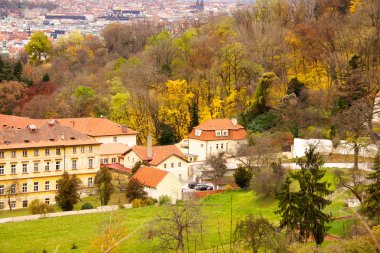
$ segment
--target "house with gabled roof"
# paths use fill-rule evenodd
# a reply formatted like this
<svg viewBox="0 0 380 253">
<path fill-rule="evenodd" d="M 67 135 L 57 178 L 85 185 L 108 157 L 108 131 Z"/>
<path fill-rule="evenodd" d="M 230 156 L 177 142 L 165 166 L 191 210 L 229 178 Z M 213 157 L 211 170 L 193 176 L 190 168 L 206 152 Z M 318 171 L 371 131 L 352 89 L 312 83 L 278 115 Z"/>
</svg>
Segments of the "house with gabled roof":
<svg viewBox="0 0 380 253">
<path fill-rule="evenodd" d="M 151 142 L 148 137 L 148 145 L 147 147 L 135 145 L 121 156 L 121 162 L 119 162 L 125 166 L 123 167 L 131 168 L 138 162 L 143 162 L 145 165 L 157 168 L 166 171 L 173 173 L 180 181 L 187 182 L 189 173 L 188 168 L 188 162 L 184 154 L 175 145 L 157 146 L 152 146 Z"/>
<path fill-rule="evenodd" d="M 215 155 L 222 152 L 233 155 L 236 151 L 239 145 L 247 142 L 247 132 L 244 127 L 238 124 L 237 119 L 232 119 L 225 118 L 221 119 L 212 119 L 205 122 L 193 128 L 189 135 L 188 140 L 188 154 L 197 156 L 199 162 L 207 159 L 211 155 Z"/>
<path fill-rule="evenodd" d="M 178 178 L 168 171 L 162 170 L 155 168 L 145 166 L 141 166 L 137 171 L 131 178 L 137 180 L 144 185 L 144 189 L 148 194 L 149 197 L 159 200 L 158 199 L 162 196 L 166 195 L 170 198 L 173 204 L 178 200 L 182 200 L 182 183 L 178 179 Z"/>
</svg>

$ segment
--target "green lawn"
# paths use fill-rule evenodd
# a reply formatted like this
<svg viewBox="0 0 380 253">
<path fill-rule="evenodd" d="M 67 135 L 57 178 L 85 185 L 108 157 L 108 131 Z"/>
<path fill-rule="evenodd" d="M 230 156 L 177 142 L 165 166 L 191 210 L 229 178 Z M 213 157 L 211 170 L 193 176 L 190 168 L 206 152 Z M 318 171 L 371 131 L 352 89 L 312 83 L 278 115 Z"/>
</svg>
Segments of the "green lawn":
<svg viewBox="0 0 380 253">
<path fill-rule="evenodd" d="M 16 223 L 0 224 L 0 252 L 41 252 L 45 249 L 49 252 L 53 252 L 58 247 L 58 252 L 91 252 L 90 247 L 91 242 L 99 233 L 102 223 L 109 218 L 110 213 L 94 214 L 49 218 L 32 221 Z M 232 213 L 233 227 L 240 220 L 250 213 L 267 218 L 277 226 L 279 222 L 279 217 L 273 213 L 277 207 L 276 201 L 260 198 L 252 191 L 234 191 L 210 196 L 200 201 L 204 205 L 203 211 L 206 218 L 203 227 L 203 237 L 197 235 L 197 250 L 210 249 L 229 244 L 231 203 L 232 198 Z M 121 219 L 120 225 L 129 233 L 141 225 L 145 226 L 162 208 L 152 206 L 135 209 L 122 209 L 113 213 Z M 142 233 L 138 232 L 130 238 L 122 245 L 120 252 L 152 252 L 152 241 L 142 240 Z M 337 197 L 330 206 L 325 209 L 336 217 L 350 215 L 351 210 L 344 206 L 344 201 L 347 197 L 347 191 Z M 328 232 L 335 235 L 341 235 L 344 227 L 348 221 L 335 221 L 329 224 L 331 227 Z M 91 196 L 75 206 L 78 210 L 84 202 L 91 202 L 95 207 L 99 205 L 97 197 Z M 115 194 L 112 199 L 111 204 L 125 203 L 124 196 Z M 333 172 L 327 169 L 326 180 L 333 184 Z M 78 249 L 70 250 L 73 243 L 77 245 Z M 17 214 L 27 211 L 12 211 Z M 229 251 L 225 248 L 225 252 Z"/>
</svg>

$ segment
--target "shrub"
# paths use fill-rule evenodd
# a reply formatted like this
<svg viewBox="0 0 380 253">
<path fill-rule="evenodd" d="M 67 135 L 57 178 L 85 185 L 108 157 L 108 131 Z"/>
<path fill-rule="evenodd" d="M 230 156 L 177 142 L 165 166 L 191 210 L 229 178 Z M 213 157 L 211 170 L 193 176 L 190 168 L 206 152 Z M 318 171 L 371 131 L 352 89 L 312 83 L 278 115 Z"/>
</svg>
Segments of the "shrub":
<svg viewBox="0 0 380 253">
<path fill-rule="evenodd" d="M 145 206 L 149 206 L 154 205 L 157 201 L 154 199 L 150 197 L 147 198 L 143 200 L 143 205 Z"/>
<path fill-rule="evenodd" d="M 142 207 L 143 202 L 142 199 L 134 199 L 132 202 L 132 207 L 134 208 L 138 208 Z"/>
<path fill-rule="evenodd" d="M 225 190 L 228 192 L 232 190 L 232 186 L 229 184 L 228 184 L 225 186 Z"/>
<path fill-rule="evenodd" d="M 81 210 L 93 209 L 94 208 L 92 204 L 87 202 L 83 204 L 81 208 Z"/>
<path fill-rule="evenodd" d="M 132 178 L 128 183 L 126 190 L 126 197 L 130 200 L 128 201 L 132 201 L 136 199 L 144 199 L 147 197 L 147 193 L 144 190 L 144 185 L 143 185 L 137 180 Z"/>
<path fill-rule="evenodd" d="M 163 196 L 160 196 L 158 201 L 159 205 L 167 205 L 171 204 L 171 199 L 170 197 L 166 195 L 161 195 Z"/>
<path fill-rule="evenodd" d="M 73 242 L 71 249 L 73 250 L 78 248 L 76 244 L 74 243 Z M 86 202 L 86 204 L 87 204 L 87 203 Z"/>
<path fill-rule="evenodd" d="M 41 202 L 39 201 L 41 200 L 36 199 L 31 202 L 29 206 L 29 209 L 32 214 L 44 214 L 54 212 L 54 208 L 45 203 Z"/>
<path fill-rule="evenodd" d="M 240 188 L 244 189 L 248 188 L 249 184 L 250 181 L 252 177 L 252 173 L 250 173 L 247 169 L 240 166 L 239 166 L 237 170 L 234 172 L 233 177 L 234 175 L 235 182 Z"/>
</svg>

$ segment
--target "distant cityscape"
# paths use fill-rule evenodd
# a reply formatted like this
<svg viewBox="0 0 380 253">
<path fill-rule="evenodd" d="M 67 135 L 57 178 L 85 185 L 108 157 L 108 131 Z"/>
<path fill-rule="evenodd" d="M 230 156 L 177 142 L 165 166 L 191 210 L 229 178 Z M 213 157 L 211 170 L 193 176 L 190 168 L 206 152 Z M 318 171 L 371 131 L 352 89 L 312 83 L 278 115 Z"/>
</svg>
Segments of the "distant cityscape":
<svg viewBox="0 0 380 253">
<path fill-rule="evenodd" d="M 7 9 L 3 7 L 0 26 L 1 54 L 13 57 L 18 57 L 29 40 L 30 35 L 35 31 L 41 30 L 53 40 L 73 31 L 78 31 L 82 33 L 97 35 L 104 27 L 113 22 L 123 22 L 128 23 L 146 21 L 170 27 L 178 25 L 184 22 L 190 22 L 199 21 L 205 17 L 213 16 L 225 13 L 229 14 L 238 9 L 243 8 L 252 3 L 252 1 L 220 0 L 211 1 L 203 0 L 157 0 L 159 1 L 147 0 L 118 1 L 112 0 L 85 1 L 81 0 L 32 0 L 28 6 L 25 5 L 25 1 L 17 4 L 12 8 Z"/>
</svg>

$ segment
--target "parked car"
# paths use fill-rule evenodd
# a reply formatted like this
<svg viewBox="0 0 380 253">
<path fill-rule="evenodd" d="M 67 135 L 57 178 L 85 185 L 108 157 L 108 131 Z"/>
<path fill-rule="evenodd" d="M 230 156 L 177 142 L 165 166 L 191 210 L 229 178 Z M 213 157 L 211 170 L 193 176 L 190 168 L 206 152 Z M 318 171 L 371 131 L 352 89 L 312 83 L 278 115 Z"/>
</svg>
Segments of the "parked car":
<svg viewBox="0 0 380 253">
<path fill-rule="evenodd" d="M 193 182 L 189 182 L 188 185 L 189 190 L 190 189 L 194 189 L 197 185 L 199 183 Z"/>
<path fill-rule="evenodd" d="M 213 187 L 213 186 L 205 184 L 198 184 L 193 188 L 199 191 L 206 191 L 215 189 Z"/>
</svg>

